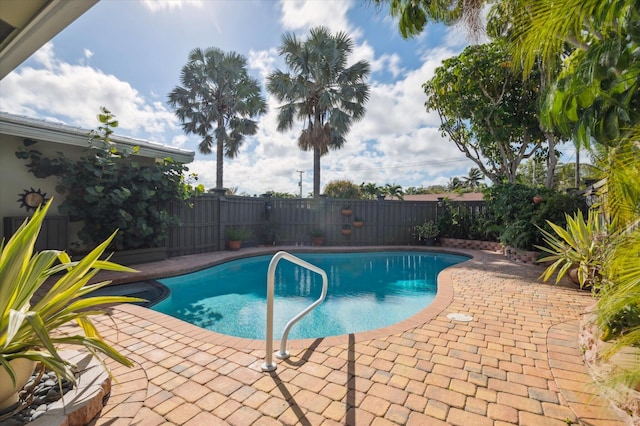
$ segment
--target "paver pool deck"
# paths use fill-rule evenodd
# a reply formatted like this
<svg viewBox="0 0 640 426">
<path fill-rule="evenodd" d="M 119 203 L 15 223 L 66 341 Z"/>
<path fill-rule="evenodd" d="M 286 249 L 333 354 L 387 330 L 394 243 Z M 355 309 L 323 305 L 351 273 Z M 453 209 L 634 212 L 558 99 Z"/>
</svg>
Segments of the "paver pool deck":
<svg viewBox="0 0 640 426">
<path fill-rule="evenodd" d="M 224 336 L 138 306 L 122 305 L 115 307 L 111 317 L 97 320 L 103 336 L 136 363 L 132 369 L 110 362 L 116 379 L 110 398 L 93 425 L 273 425 L 290 424 L 313 425 L 526 425 L 621 425 L 625 424 L 591 380 L 578 345 L 579 322 L 594 301 L 590 294 L 569 285 L 543 284 L 538 280 L 542 267 L 510 261 L 499 253 L 459 249 L 445 251 L 472 255 L 471 259 L 440 272 L 435 302 L 418 314 L 396 325 L 373 331 L 318 339 L 290 341 L 291 358 L 277 361 L 277 369 L 269 374 L 261 370 L 265 355 L 265 342 Z M 221 252 L 173 258 L 161 263 L 141 265 L 136 279 L 173 275 L 216 263 L 227 258 L 275 251 L 262 248 L 250 248 L 235 252 Z M 453 321 L 446 316 L 454 312 L 474 316 L 471 322 Z M 295 247 L 277 247 L 294 253 Z M 353 246 L 329 249 L 354 250 Z"/>
</svg>

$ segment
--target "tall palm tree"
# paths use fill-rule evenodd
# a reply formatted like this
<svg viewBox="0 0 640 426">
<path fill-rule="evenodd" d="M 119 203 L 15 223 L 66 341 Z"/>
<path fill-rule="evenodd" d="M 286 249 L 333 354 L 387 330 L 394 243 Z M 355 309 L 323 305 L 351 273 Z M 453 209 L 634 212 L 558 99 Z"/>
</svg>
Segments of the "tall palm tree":
<svg viewBox="0 0 640 426">
<path fill-rule="evenodd" d="M 362 118 L 365 112 L 364 105 L 369 97 L 369 86 L 365 81 L 370 72 L 369 62 L 361 61 L 347 67 L 348 58 L 353 49 L 353 42 L 343 31 L 333 35 L 324 27 L 312 28 L 306 41 L 302 41 L 290 33 L 284 33 L 279 53 L 291 71 L 287 72 L 277 70 L 268 75 L 267 90 L 283 103 L 279 108 L 278 119 L 278 131 L 284 131 L 292 128 L 295 119 L 303 121 L 303 128 L 298 140 L 299 147 L 305 151 L 312 150 L 314 155 L 314 171 L 313 196 L 318 197 L 320 193 L 320 158 L 330 150 L 341 148 L 352 123 Z"/>
<path fill-rule="evenodd" d="M 246 69 L 246 58 L 234 52 L 226 53 L 217 48 L 208 48 L 204 50 L 197 48 L 190 52 L 187 64 L 182 68 L 180 79 L 182 86 L 176 86 L 169 94 L 169 103 L 182 123 L 183 130 L 188 134 L 195 134 L 202 138 L 198 148 L 202 154 L 211 154 L 214 138 L 216 142 L 216 188 L 223 189 L 223 157 L 235 158 L 246 135 L 254 135 L 257 130 L 257 123 L 253 118 L 266 112 L 266 103 L 257 80 L 249 76 Z"/>
</svg>

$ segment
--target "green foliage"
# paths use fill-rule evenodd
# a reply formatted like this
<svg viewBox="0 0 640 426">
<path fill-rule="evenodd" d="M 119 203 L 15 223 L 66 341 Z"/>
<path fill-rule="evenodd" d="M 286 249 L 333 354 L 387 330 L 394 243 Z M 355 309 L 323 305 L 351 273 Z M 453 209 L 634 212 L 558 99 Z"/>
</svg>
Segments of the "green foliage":
<svg viewBox="0 0 640 426">
<path fill-rule="evenodd" d="M 584 196 L 579 195 L 565 194 L 554 190 L 541 187 L 533 188 L 518 184 L 504 184 L 491 187 L 484 193 L 488 211 L 491 218 L 490 225 L 500 229 L 499 239 L 503 244 L 526 250 L 534 250 L 535 246 L 543 245 L 543 236 L 540 232 L 539 227 L 551 232 L 547 220 L 562 226 L 566 224 L 565 213 L 571 214 L 585 208 Z M 541 196 L 542 200 L 538 205 L 532 200 L 536 196 Z"/>
<path fill-rule="evenodd" d="M 248 239 L 253 236 L 253 232 L 248 228 L 243 226 L 241 227 L 229 227 L 226 231 L 227 239 L 233 241 L 243 241 Z"/>
<path fill-rule="evenodd" d="M 432 238 L 434 238 L 438 236 L 440 232 L 437 225 L 434 221 L 430 220 L 414 227 L 414 233 L 415 237 L 421 240 Z"/>
<path fill-rule="evenodd" d="M 515 183 L 517 167 L 521 161 L 533 155 L 539 150 L 546 138 L 540 127 L 537 116 L 540 91 L 539 83 L 533 78 L 523 82 L 519 73 L 512 68 L 511 58 L 504 44 L 499 42 L 489 44 L 468 46 L 460 55 L 444 60 L 442 66 L 436 69 L 434 77 L 422 86 L 428 98 L 425 104 L 428 111 L 437 111 L 440 117 L 443 136 L 450 138 L 457 148 L 476 164 L 480 171 L 495 184 L 506 182 Z"/>
<path fill-rule="evenodd" d="M 184 165 L 167 158 L 153 164 L 142 164 L 130 156 L 138 150 L 120 150 L 109 138 L 118 123 L 113 115 L 103 106 L 98 117 L 101 124 L 97 130 L 90 133 L 88 153 L 77 160 L 68 159 L 62 152 L 52 159 L 43 156 L 41 152 L 31 148 L 16 152 L 18 158 L 30 160 L 26 168 L 38 178 L 57 176 L 57 191 L 66 197 L 60 208 L 60 213 L 69 215 L 71 222 L 83 221 L 83 228 L 77 233 L 83 244 L 92 245 L 109 237 L 117 229 L 121 230 L 113 240 L 110 249 L 122 250 L 138 248 L 158 247 L 164 243 L 169 226 L 178 222 L 166 209 L 172 201 L 185 200 L 195 192 L 185 183 L 184 174 L 188 170 Z"/>
<path fill-rule="evenodd" d="M 279 132 L 291 129 L 295 120 L 303 121 L 303 128 L 298 140 L 299 149 L 313 152 L 314 158 L 313 197 L 320 196 L 320 158 L 332 149 L 340 149 L 345 142 L 345 138 L 353 122 L 360 120 L 365 114 L 364 104 L 369 100 L 369 86 L 366 82 L 370 72 L 370 67 L 367 61 L 362 60 L 347 66 L 354 46 L 353 41 L 343 32 L 332 35 L 326 27 L 311 28 L 307 41 L 300 41 L 293 33 L 285 33 L 282 37 L 282 44 L 278 51 L 291 71 L 285 72 L 277 69 L 268 76 L 267 90 L 283 103 L 279 108 L 277 120 Z"/>
<path fill-rule="evenodd" d="M 347 199 L 359 199 L 363 198 L 363 196 L 360 187 L 349 180 L 335 180 L 328 183 L 325 187 L 323 193 L 327 196 L 332 198 Z"/>
<path fill-rule="evenodd" d="M 444 201 L 444 211 L 438 219 L 438 227 L 442 237 L 488 241 L 497 241 L 499 233 L 496 225 L 488 213 L 484 213 L 474 216 L 464 203 L 455 203 L 445 199 Z"/>
<path fill-rule="evenodd" d="M 382 188 L 375 184 L 376 183 L 368 182 L 369 183 L 362 182 L 359 187 L 363 198 L 368 199 L 376 199 L 378 195 L 381 195 L 383 191 Z"/>
<path fill-rule="evenodd" d="M 545 246 L 535 246 L 548 254 L 538 262 L 552 262 L 544 271 L 541 277 L 546 282 L 557 270 L 556 283 L 572 268 L 578 267 L 577 273 L 580 287 L 598 291 L 601 287 L 601 271 L 605 258 L 608 231 L 602 224 L 604 219 L 593 210 L 589 210 L 586 222 L 581 211 L 577 211 L 573 216 L 565 215 L 567 227 L 563 228 L 551 222 L 547 221 L 553 232 L 541 229 Z"/>
<path fill-rule="evenodd" d="M 51 204 L 50 200 L 46 205 L 36 210 L 31 219 L 22 224 L 8 242 L 0 244 L 0 368 L 5 368 L 15 382 L 14 372 L 8 363 L 13 359 L 24 358 L 40 362 L 59 376 L 75 382 L 75 377 L 71 370 L 72 364 L 58 353 L 58 347 L 79 346 L 86 348 L 94 356 L 105 354 L 123 365 L 132 366 L 131 362 L 102 339 L 90 317 L 104 313 L 102 306 L 109 304 L 142 301 L 136 298 L 113 296 L 90 297 L 92 291 L 108 285 L 110 281 L 93 284 L 87 284 L 99 270 L 135 272 L 129 268 L 99 259 L 114 237 L 113 234 L 80 261 L 72 261 L 64 251 L 48 250 L 37 253 L 33 250 L 44 218 Z M 77 322 L 82 329 L 82 334 L 70 335 L 54 333 L 56 329 L 71 322 Z M 41 288 L 47 279 L 53 280 L 53 285 L 39 297 L 34 296 L 43 292 Z"/>
<path fill-rule="evenodd" d="M 182 123 L 183 130 L 188 134 L 193 134 L 203 138 L 198 147 L 202 154 L 211 154 L 214 140 L 216 141 L 216 188 L 223 189 L 223 157 L 233 158 L 237 155 L 246 135 L 254 135 L 257 131 L 257 123 L 253 118 L 266 112 L 266 103 L 257 80 L 249 76 L 246 67 L 246 58 L 234 52 L 226 53 L 217 48 L 200 49 L 196 48 L 189 53 L 188 62 L 182 69 L 180 78 L 182 86 L 176 86 L 169 94 L 169 103 L 175 110 L 176 115 Z"/>
</svg>

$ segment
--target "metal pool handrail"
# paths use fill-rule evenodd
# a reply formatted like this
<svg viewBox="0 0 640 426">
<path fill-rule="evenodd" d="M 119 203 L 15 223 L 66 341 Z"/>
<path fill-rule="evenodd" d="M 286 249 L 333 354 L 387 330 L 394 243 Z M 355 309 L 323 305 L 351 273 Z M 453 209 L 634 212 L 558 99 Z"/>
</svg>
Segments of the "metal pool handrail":
<svg viewBox="0 0 640 426">
<path fill-rule="evenodd" d="M 310 305 L 290 320 L 285 326 L 280 344 L 280 350 L 275 356 L 280 359 L 285 359 L 290 356 L 286 349 L 286 345 L 289 331 L 292 326 L 312 310 L 318 305 L 323 302 L 326 296 L 328 284 L 328 279 L 325 271 L 295 256 L 283 251 L 279 251 L 272 258 L 269 265 L 267 277 L 267 303 L 266 326 L 266 349 L 265 362 L 261 367 L 263 371 L 273 371 L 277 368 L 272 358 L 273 346 L 273 312 L 274 294 L 275 272 L 277 265 L 282 258 L 320 275 L 323 281 L 322 290 L 320 297 Z"/>
</svg>

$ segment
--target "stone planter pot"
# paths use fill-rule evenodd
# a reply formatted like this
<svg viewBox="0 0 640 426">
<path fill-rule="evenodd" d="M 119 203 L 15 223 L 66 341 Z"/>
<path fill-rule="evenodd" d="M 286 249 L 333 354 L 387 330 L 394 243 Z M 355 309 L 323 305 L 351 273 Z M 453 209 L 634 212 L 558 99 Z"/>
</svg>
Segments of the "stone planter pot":
<svg viewBox="0 0 640 426">
<path fill-rule="evenodd" d="M 18 402 L 19 393 L 31 376 L 35 369 L 36 362 L 29 359 L 21 358 L 16 358 L 9 362 L 15 373 L 16 383 L 15 381 L 15 386 L 8 373 L 4 367 L 0 367 L 0 411 L 12 406 Z"/>
</svg>

